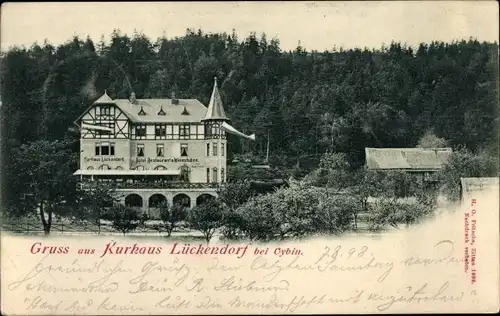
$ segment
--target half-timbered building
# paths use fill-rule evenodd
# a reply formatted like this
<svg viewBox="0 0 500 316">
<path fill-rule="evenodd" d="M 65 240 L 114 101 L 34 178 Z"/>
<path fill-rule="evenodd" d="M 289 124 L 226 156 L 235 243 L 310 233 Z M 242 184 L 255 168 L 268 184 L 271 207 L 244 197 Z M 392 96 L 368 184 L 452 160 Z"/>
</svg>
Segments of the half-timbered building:
<svg viewBox="0 0 500 316">
<path fill-rule="evenodd" d="M 217 187 L 227 180 L 227 147 L 226 132 L 251 139 L 256 137 L 244 135 L 228 124 L 229 120 L 226 116 L 218 88 L 216 79 L 208 108 L 196 99 L 177 99 L 173 93 L 170 99 L 137 99 L 134 93 L 127 99 L 111 99 L 106 92 L 89 107 L 75 122 L 81 131 L 80 146 L 80 169 L 75 172 L 82 182 L 91 181 L 102 181 L 113 187 L 125 205 L 141 208 L 155 218 L 155 208 L 160 202 L 167 200 L 171 203 L 181 203 L 189 207 L 202 203 L 204 199 L 216 196 Z"/>
</svg>

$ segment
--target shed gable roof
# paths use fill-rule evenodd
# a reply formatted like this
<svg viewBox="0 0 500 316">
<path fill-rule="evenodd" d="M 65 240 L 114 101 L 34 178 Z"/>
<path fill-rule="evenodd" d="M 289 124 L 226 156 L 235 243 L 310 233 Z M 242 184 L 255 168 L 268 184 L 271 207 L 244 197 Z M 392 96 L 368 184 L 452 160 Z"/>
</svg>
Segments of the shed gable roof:
<svg viewBox="0 0 500 316">
<path fill-rule="evenodd" d="M 448 159 L 452 152 L 452 148 L 365 148 L 366 160 L 366 165 L 369 169 L 376 170 L 412 170 L 416 171 L 421 170 L 437 170 L 441 169 Z"/>
</svg>

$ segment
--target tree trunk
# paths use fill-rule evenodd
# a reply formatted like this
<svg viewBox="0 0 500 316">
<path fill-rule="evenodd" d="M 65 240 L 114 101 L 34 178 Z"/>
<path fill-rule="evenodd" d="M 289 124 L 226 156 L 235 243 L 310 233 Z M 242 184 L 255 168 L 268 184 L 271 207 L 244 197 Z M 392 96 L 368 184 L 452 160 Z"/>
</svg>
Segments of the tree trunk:
<svg viewBox="0 0 500 316">
<path fill-rule="evenodd" d="M 333 151 L 334 143 L 334 126 L 332 122 L 331 127 L 331 148 Z"/>
<path fill-rule="evenodd" d="M 39 205 L 39 213 L 43 227 L 44 232 L 45 236 L 50 235 L 50 231 L 52 222 L 52 211 L 49 206 L 48 215 L 48 220 L 45 219 L 44 208 L 44 203 L 42 200 Z"/>
</svg>

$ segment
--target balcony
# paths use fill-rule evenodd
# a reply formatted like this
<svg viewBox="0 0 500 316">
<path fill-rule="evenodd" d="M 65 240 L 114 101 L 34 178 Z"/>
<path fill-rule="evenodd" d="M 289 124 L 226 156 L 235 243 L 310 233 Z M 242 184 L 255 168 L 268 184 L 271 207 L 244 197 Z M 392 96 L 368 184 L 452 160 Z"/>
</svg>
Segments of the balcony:
<svg viewBox="0 0 500 316">
<path fill-rule="evenodd" d="M 174 182 L 166 181 L 168 182 L 156 181 L 138 181 L 130 182 L 126 181 L 106 180 L 96 180 L 104 185 L 114 189 L 217 189 L 222 183 L 201 183 L 179 182 Z M 81 181 L 83 187 L 92 182 L 86 181 Z"/>
</svg>

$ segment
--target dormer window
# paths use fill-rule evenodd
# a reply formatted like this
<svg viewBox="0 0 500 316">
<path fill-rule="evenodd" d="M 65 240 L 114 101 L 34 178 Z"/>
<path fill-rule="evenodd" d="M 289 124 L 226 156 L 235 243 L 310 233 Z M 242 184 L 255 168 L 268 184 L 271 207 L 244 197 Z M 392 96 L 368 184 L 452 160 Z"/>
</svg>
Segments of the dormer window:
<svg viewBox="0 0 500 316">
<path fill-rule="evenodd" d="M 166 114 L 163 109 L 161 105 L 160 111 L 156 114 L 161 115 L 163 116 L 166 115 Z"/>
<path fill-rule="evenodd" d="M 138 113 L 138 115 L 146 115 L 146 112 L 144 111 L 142 106 L 141 105 L 141 109 Z"/>
<path fill-rule="evenodd" d="M 184 106 L 183 112 L 180 114 L 185 115 L 189 115 L 190 114 L 187 110 L 186 106 Z"/>
</svg>

